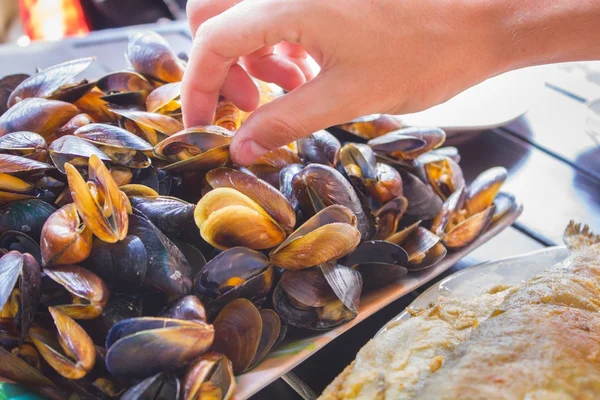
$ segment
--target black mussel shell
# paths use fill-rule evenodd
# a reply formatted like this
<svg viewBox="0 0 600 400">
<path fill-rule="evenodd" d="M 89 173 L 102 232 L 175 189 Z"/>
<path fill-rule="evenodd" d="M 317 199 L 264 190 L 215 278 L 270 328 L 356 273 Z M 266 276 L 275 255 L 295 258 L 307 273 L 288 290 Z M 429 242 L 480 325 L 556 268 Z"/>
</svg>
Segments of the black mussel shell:
<svg viewBox="0 0 600 400">
<path fill-rule="evenodd" d="M 180 381 L 174 374 L 161 372 L 143 380 L 130 388 L 121 396 L 120 400 L 170 400 L 179 398 L 180 388 Z"/>
<path fill-rule="evenodd" d="M 141 297 L 132 296 L 128 294 L 120 293 L 112 291 L 110 296 L 101 316 L 93 320 L 79 321 L 81 325 L 87 332 L 95 343 L 98 345 L 104 346 L 105 339 L 112 326 L 125 319 L 140 317 L 142 313 L 143 302 Z"/>
<path fill-rule="evenodd" d="M 142 197 L 132 196 L 130 199 L 131 205 L 138 210 L 145 216 L 168 237 L 177 236 L 181 234 L 190 225 L 195 225 L 193 216 L 196 205 L 171 197 Z"/>
<path fill-rule="evenodd" d="M 116 243 L 106 243 L 94 237 L 91 254 L 83 264 L 87 268 L 95 273 L 113 287 L 124 290 L 140 288 L 144 283 L 147 273 L 149 260 L 145 245 L 139 237 L 132 235 L 128 235 L 123 240 Z"/>
<path fill-rule="evenodd" d="M 34 199 L 23 200 L 10 203 L 0 208 L 0 234 L 10 230 L 15 231 L 19 231 L 29 236 L 34 240 L 39 242 L 42 228 L 45 222 L 48 218 L 56 209 L 55 207 L 42 200 Z"/>
<path fill-rule="evenodd" d="M 24 233 L 17 231 L 6 231 L 0 235 L 0 249 L 15 250 L 24 253 L 30 253 L 40 265 L 42 265 L 41 258 L 41 252 L 40 247 L 37 242 Z"/>
<path fill-rule="evenodd" d="M 182 296 L 189 293 L 192 286 L 191 268 L 182 252 L 155 226 L 146 217 L 139 215 L 139 211 L 134 209 L 134 214 L 129 215 L 129 229 L 128 234 L 140 238 L 145 247 L 148 258 L 148 263 L 146 277 L 144 281 L 144 286 L 155 288 L 166 293 Z"/>
<path fill-rule="evenodd" d="M 408 201 L 408 207 L 406 211 L 406 214 L 422 220 L 429 220 L 436 216 L 441 210 L 443 202 L 441 198 L 435 193 L 431 187 L 412 174 L 404 171 L 401 174 L 403 183 L 404 195 Z"/>
</svg>

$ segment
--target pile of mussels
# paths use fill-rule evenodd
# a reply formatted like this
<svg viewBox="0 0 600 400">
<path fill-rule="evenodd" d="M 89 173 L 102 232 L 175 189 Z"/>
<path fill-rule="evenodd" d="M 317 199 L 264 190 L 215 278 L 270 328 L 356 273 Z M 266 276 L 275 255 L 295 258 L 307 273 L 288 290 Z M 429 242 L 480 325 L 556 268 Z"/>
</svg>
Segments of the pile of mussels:
<svg viewBox="0 0 600 400">
<path fill-rule="evenodd" d="M 94 59 L 79 59 L 37 71 L 34 75 L 10 75 L 0 81 L 0 378 L 26 386 L 49 398 L 122 398 L 225 399 L 233 397 L 236 376 L 252 368 L 293 329 L 327 330 L 350 321 L 357 315 L 360 295 L 409 274 L 436 265 L 448 252 L 470 244 L 510 207 L 511 199 L 498 193 L 507 171 L 499 167 L 484 172 L 468 188 L 463 178 L 456 149 L 442 146 L 446 134 L 438 128 L 403 128 L 394 118 L 383 115 L 366 117 L 338 127 L 355 135 L 356 141 L 341 140 L 325 130 L 264 155 L 256 164 L 242 168 L 231 164 L 228 150 L 233 134 L 248 116 L 226 99 L 220 99 L 214 124 L 183 129 L 179 97 L 185 60 L 174 53 L 163 38 L 148 31 L 131 36 L 126 54 L 132 69 L 114 72 L 93 81 L 77 79 Z M 256 81 L 263 104 L 283 94 L 266 83 Z"/>
</svg>

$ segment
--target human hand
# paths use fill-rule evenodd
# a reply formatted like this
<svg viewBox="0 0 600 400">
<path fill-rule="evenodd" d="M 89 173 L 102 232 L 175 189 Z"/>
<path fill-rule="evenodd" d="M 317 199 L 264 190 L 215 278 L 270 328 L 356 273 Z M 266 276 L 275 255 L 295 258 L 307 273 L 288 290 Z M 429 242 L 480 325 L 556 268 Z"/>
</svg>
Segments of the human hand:
<svg viewBox="0 0 600 400">
<path fill-rule="evenodd" d="M 258 106 L 258 92 L 248 73 L 262 80 L 278 84 L 291 92 L 259 108 L 245 122 L 235 135 L 231 147 L 233 161 L 241 165 L 250 164 L 267 151 L 286 144 L 321 129 L 372 113 L 386 113 L 397 114 L 418 111 L 447 100 L 468 87 L 505 70 L 506 64 L 497 50 L 495 31 L 491 30 L 493 14 L 484 12 L 480 2 L 436 0 L 432 1 L 400 0 L 189 0 L 188 15 L 192 31 L 196 34 L 183 84 L 182 97 L 185 126 L 212 123 L 219 92 L 242 109 L 249 112 Z M 321 67 L 321 72 L 313 80 L 306 62 L 307 51 Z M 273 46 L 280 46 L 282 56 L 273 55 Z M 238 60 L 245 65 L 247 73 L 237 64 Z"/>
</svg>

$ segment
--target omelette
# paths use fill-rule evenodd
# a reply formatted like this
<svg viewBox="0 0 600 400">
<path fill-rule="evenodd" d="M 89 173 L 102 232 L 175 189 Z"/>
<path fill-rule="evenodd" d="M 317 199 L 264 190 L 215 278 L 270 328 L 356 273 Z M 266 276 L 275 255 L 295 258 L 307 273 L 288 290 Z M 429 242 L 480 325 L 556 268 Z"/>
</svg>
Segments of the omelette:
<svg viewBox="0 0 600 400">
<path fill-rule="evenodd" d="M 424 310 L 411 310 L 412 318 L 397 323 L 369 342 L 359 352 L 355 360 L 324 390 L 320 400 L 360 399 L 472 399 L 575 400 L 600 399 L 600 281 L 600 236 L 592 234 L 588 228 L 571 223 L 565 232 L 564 240 L 571 253 L 567 259 L 547 269 L 544 273 L 514 287 L 496 287 L 470 299 L 440 298 Z"/>
</svg>

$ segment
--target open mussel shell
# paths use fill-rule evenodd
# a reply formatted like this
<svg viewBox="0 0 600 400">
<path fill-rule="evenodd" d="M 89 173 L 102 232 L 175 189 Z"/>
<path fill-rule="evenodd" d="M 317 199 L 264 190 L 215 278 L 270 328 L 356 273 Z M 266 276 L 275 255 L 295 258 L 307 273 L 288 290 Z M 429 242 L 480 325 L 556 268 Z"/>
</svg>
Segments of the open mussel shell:
<svg viewBox="0 0 600 400">
<path fill-rule="evenodd" d="M 208 152 L 209 150 L 225 146 L 230 144 L 232 139 L 233 133 L 226 129 L 212 125 L 206 125 L 202 126 L 198 126 L 182 130 L 160 142 L 154 149 L 154 153 L 158 156 L 173 162 L 187 160 L 202 153 Z"/>
<path fill-rule="evenodd" d="M 340 160 L 345 173 L 355 186 L 362 190 L 371 182 L 375 181 L 376 177 L 376 172 L 377 162 L 375 154 L 371 148 L 367 145 L 359 143 L 347 143 L 341 148 L 340 155 Z"/>
<path fill-rule="evenodd" d="M 492 223 L 496 222 L 496 221 L 504 216 L 508 212 L 515 207 L 516 203 L 516 199 L 514 195 L 503 192 L 499 192 L 494 200 L 495 211 L 494 215 L 492 219 Z"/>
<path fill-rule="evenodd" d="M 79 113 L 77 107 L 69 103 L 55 100 L 48 100 L 41 98 L 28 98 L 18 103 L 12 107 L 0 117 L 0 137 L 10 132 L 25 131 L 37 132 L 45 138 L 50 137 L 58 129 Z"/>
<path fill-rule="evenodd" d="M 202 238 L 215 247 L 222 250 L 233 247 L 242 246 L 256 250 L 272 248 L 282 242 L 286 235 L 285 230 L 259 205 L 250 198 L 237 190 L 229 188 L 218 188 L 209 192 L 198 202 L 194 215 L 195 221 L 200 230 Z"/>
<path fill-rule="evenodd" d="M 445 200 L 454 192 L 465 185 L 465 182 L 461 168 L 455 161 L 448 157 L 433 153 L 428 153 L 421 156 L 417 159 L 418 169 L 422 172 L 424 180 L 430 185 L 439 197 Z"/>
<path fill-rule="evenodd" d="M 46 221 L 56 210 L 56 208 L 44 201 L 35 199 L 16 201 L 0 207 L 0 234 L 10 230 L 23 232 L 35 240 L 39 242 L 42 229 Z"/>
<path fill-rule="evenodd" d="M 193 218 L 195 205 L 173 197 L 164 196 L 152 197 L 129 196 L 132 207 L 138 210 L 143 214 L 164 233 L 169 236 L 178 236 L 193 224 Z"/>
<path fill-rule="evenodd" d="M 194 293 L 201 297 L 206 306 L 208 312 L 212 314 L 221 309 L 224 305 L 237 298 L 247 298 L 257 305 L 261 305 L 273 286 L 275 275 L 273 268 L 269 266 L 269 261 L 262 253 L 243 247 L 234 247 L 219 254 L 207 263 L 200 271 L 194 280 Z"/>
<path fill-rule="evenodd" d="M 93 319 L 99 317 L 102 313 L 108 301 L 109 295 L 109 289 L 100 277 L 88 270 L 74 265 L 61 265 L 44 271 L 48 277 L 62 286 L 73 296 L 78 299 L 74 304 L 58 305 L 53 308 L 74 319 Z"/>
<path fill-rule="evenodd" d="M 64 136 L 50 143 L 49 149 L 50 157 L 57 169 L 66 174 L 65 165 L 67 162 L 77 167 L 81 168 L 87 166 L 89 158 L 95 155 L 103 161 L 108 162 L 112 160 L 108 156 L 95 146 L 87 141 L 78 137 L 72 136 Z"/>
<path fill-rule="evenodd" d="M 149 31 L 145 31 L 136 33 L 130 36 L 126 55 L 129 62 L 136 71 L 145 76 L 164 82 L 178 82 L 182 80 L 184 71 L 183 64 L 172 50 L 166 40 L 161 36 L 156 33 Z"/>
<path fill-rule="evenodd" d="M 377 232 L 374 239 L 386 239 L 397 231 L 397 229 L 400 219 L 402 218 L 408 207 L 408 200 L 404 197 L 398 197 L 389 201 L 376 211 L 374 214 L 377 219 Z"/>
<path fill-rule="evenodd" d="M 215 334 L 213 326 L 195 321 L 188 321 L 157 317 L 144 317 L 124 320 L 119 322 L 112 327 L 106 339 L 106 365 L 110 373 L 117 377 L 124 378 L 145 378 L 160 372 L 166 372 L 173 371 L 185 366 L 204 353 L 212 345 Z"/>
<path fill-rule="evenodd" d="M 281 323 L 277 314 L 271 310 L 265 310 L 259 311 L 253 303 L 246 299 L 239 298 L 226 305 L 214 321 L 215 335 L 214 350 L 225 355 L 232 363 L 233 371 L 236 375 L 241 374 L 264 357 L 279 338 L 281 327 Z"/>
<path fill-rule="evenodd" d="M 0 152 L 8 154 L 19 155 L 42 162 L 45 162 L 47 158 L 47 145 L 45 139 L 40 135 L 33 132 L 21 131 L 19 132 L 12 132 L 0 137 Z"/>
<path fill-rule="evenodd" d="M 345 124 L 338 125 L 338 127 L 355 135 L 364 139 L 372 139 L 383 135 L 389 132 L 397 130 L 403 126 L 400 119 L 394 116 L 385 114 L 373 114 L 358 118 Z"/>
<path fill-rule="evenodd" d="M 26 79 L 15 88 L 8 99 L 8 107 L 12 107 L 19 102 L 27 98 L 47 98 L 56 97 L 59 91 L 70 83 L 77 75 L 85 70 L 93 61 L 93 57 L 88 57 L 69 61 L 49 67 Z M 64 99 L 70 101 L 74 101 L 78 98 Z"/>
<path fill-rule="evenodd" d="M 120 400 L 140 400 L 153 399 L 160 400 L 175 399 L 179 398 L 180 390 L 180 382 L 176 375 L 171 373 L 160 372 L 141 381 L 124 392 L 120 398 Z"/>
<path fill-rule="evenodd" d="M 270 185 L 276 188 L 279 184 L 279 173 L 280 169 L 268 165 L 262 164 L 253 164 L 246 167 L 240 167 L 239 171 L 246 173 L 264 181 Z"/>
<path fill-rule="evenodd" d="M 445 233 L 442 237 L 442 242 L 446 248 L 454 250 L 464 247 L 470 244 L 482 234 L 488 228 L 492 221 L 495 211 L 495 206 L 491 205 L 487 209 L 469 217 Z"/>
<path fill-rule="evenodd" d="M 275 310 L 284 322 L 295 327 L 313 330 L 328 330 L 345 323 L 356 317 L 359 297 L 362 290 L 362 279 L 360 273 L 349 268 L 339 265 L 333 265 L 323 268 L 318 267 L 294 271 L 286 271 L 273 292 L 273 304 Z M 343 294 L 342 299 L 337 296 Z"/>
<path fill-rule="evenodd" d="M 182 296 L 189 293 L 192 286 L 192 279 L 190 266 L 182 252 L 148 219 L 140 215 L 130 214 L 129 235 L 136 236 L 141 240 L 145 247 L 148 260 L 147 271 L 143 286 L 155 288 L 166 293 Z"/>
<path fill-rule="evenodd" d="M 335 167 L 339 161 L 341 145 L 338 139 L 330 133 L 324 130 L 321 130 L 297 141 L 298 153 L 303 160 L 307 163 L 317 163 Z"/>
<path fill-rule="evenodd" d="M 153 87 L 148 80 L 138 73 L 127 70 L 118 71 L 112 72 L 102 77 L 97 83 L 97 87 L 105 93 L 125 92 L 142 91 L 152 91 Z"/>
<path fill-rule="evenodd" d="M 122 165 L 133 168 L 145 168 L 151 165 L 150 159 L 142 152 L 149 152 L 153 149 L 152 145 L 139 137 L 125 130 L 115 126 L 103 124 L 97 124 L 93 123 L 84 126 L 76 130 L 75 135 L 96 145 L 115 162 Z"/>
<path fill-rule="evenodd" d="M 441 242 L 440 238 L 425 228 L 417 227 L 413 232 L 401 245 L 408 255 L 408 263 L 406 266 L 409 271 L 413 271 L 425 269 L 433 266 L 443 259 L 447 255 L 447 250 Z"/>
<path fill-rule="evenodd" d="M 110 111 L 120 116 L 133 121 L 148 135 L 147 129 L 154 130 L 165 135 L 172 135 L 183 130 L 184 128 L 182 123 L 178 120 L 169 116 L 142 111 L 111 107 Z M 151 143 L 154 141 L 148 139 L 147 141 Z"/>
<path fill-rule="evenodd" d="M 276 266 L 287 269 L 301 269 L 317 265 L 340 258 L 352 251 L 360 243 L 361 235 L 357 228 L 356 216 L 349 208 L 339 205 L 334 205 L 326 208 L 316 214 L 289 236 L 276 248 L 270 252 L 270 260 Z"/>
<path fill-rule="evenodd" d="M 439 213 L 434 218 L 430 230 L 440 237 L 444 235 L 446 231 L 451 229 L 462 221 L 466 212 L 463 208 L 466 197 L 466 187 L 463 186 L 450 195 L 443 204 Z"/>
<path fill-rule="evenodd" d="M 156 112 L 167 113 L 175 111 L 180 108 L 180 104 L 175 101 L 179 98 L 181 91 L 181 82 L 175 82 L 163 85 L 153 90 L 148 96 L 146 100 L 146 110 L 149 112 Z"/>
<path fill-rule="evenodd" d="M 412 174 L 405 171 L 401 173 L 403 184 L 404 197 L 408 200 L 408 207 L 406 211 L 406 214 L 422 220 L 429 220 L 436 216 L 441 210 L 443 202 L 441 198 L 435 193 L 431 187 Z"/>
<path fill-rule="evenodd" d="M 468 186 L 467 197 L 465 201 L 465 208 L 470 216 L 485 210 L 492 205 L 501 187 L 504 183 L 508 175 L 507 170 L 503 167 L 494 167 L 483 172 Z"/>
<path fill-rule="evenodd" d="M 297 174 L 298 178 L 294 182 L 294 187 L 298 198 L 302 205 L 304 210 L 310 215 L 314 212 L 319 211 L 328 206 L 338 204 L 347 207 L 355 214 L 358 223 L 357 226 L 363 239 L 370 239 L 375 233 L 375 229 L 374 225 L 369 217 L 366 213 L 357 194 L 352 186 L 345 177 L 334 168 L 319 164 L 310 164 Z"/>
<path fill-rule="evenodd" d="M 264 209 L 288 234 L 292 232 L 296 224 L 296 215 L 292 207 L 284 195 L 269 184 L 264 181 L 246 173 L 232 169 L 222 167 L 210 171 L 206 174 L 206 178 L 209 184 L 214 188 L 230 188 L 235 189 L 249 197 Z"/>
<path fill-rule="evenodd" d="M 85 261 L 83 265 L 100 276 L 104 280 L 116 288 L 121 289 L 134 289 L 142 286 L 146 278 L 148 263 L 148 258 L 146 248 L 140 237 L 129 235 L 122 240 L 116 243 L 107 243 L 95 238 L 91 247 L 91 252 L 89 257 Z"/>
<path fill-rule="evenodd" d="M 127 197 L 121 192 L 107 168 L 97 156 L 92 155 L 89 160 L 89 181 L 85 181 L 75 167 L 68 163 L 64 164 L 72 197 L 81 218 L 94 235 L 100 239 L 109 243 L 114 243 L 122 239 L 127 235 L 128 219 L 126 204 Z"/>
<path fill-rule="evenodd" d="M 19 280 L 19 304 L 15 304 L 17 307 L 16 313 L 13 318 L 19 317 L 18 324 L 20 331 L 19 344 L 23 343 L 33 319 L 39 302 L 41 290 L 41 269 L 38 263 L 33 256 L 27 253 L 24 254 L 17 251 L 11 251 L 0 257 L 0 276 L 2 276 L 2 280 L 0 280 L 0 311 L 6 306 Z"/>
<path fill-rule="evenodd" d="M 75 102 L 74 104 L 81 112 L 86 114 L 91 117 L 92 121 L 98 123 L 116 123 L 118 119 L 116 115 L 109 110 L 109 104 L 102 99 L 105 94 L 101 91 L 97 89 L 93 89 Z"/>
<path fill-rule="evenodd" d="M 443 130 L 438 128 L 416 127 L 409 127 L 393 131 L 379 137 L 372 139 L 368 142 L 369 146 L 377 153 L 393 160 L 403 161 L 404 160 L 410 161 L 415 160 L 418 156 L 438 147 L 442 145 L 447 137 Z"/>
<path fill-rule="evenodd" d="M 87 259 L 90 254 L 92 247 L 92 233 L 83 222 L 80 218 L 75 204 L 69 203 L 50 215 L 45 222 L 41 231 L 40 245 L 42 261 L 43 265 L 48 267 L 53 265 L 62 264 L 75 264 Z"/>
<path fill-rule="evenodd" d="M 362 242 L 353 252 L 343 259 L 339 260 L 340 264 L 346 265 L 355 269 L 361 273 L 363 280 L 363 291 L 369 291 L 396 282 L 407 274 L 408 254 L 403 248 L 397 245 L 386 241 L 378 240 Z"/>
<path fill-rule="evenodd" d="M 222 354 L 214 352 L 210 352 L 205 354 L 193 362 L 187 369 L 184 377 L 182 381 L 182 391 L 183 395 L 182 400 L 209 399 L 227 400 L 232 399 L 235 391 L 236 383 L 231 362 L 227 357 Z"/>
<path fill-rule="evenodd" d="M 49 311 L 54 321 L 56 327 L 58 338 L 56 338 L 54 334 L 34 325 L 29 329 L 29 334 L 33 342 L 40 354 L 53 369 L 62 376 L 68 379 L 79 379 L 83 377 L 92 370 L 96 359 L 96 350 L 92 340 L 84 330 L 71 318 L 53 307 L 48 307 Z"/>
</svg>

